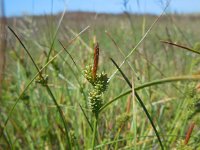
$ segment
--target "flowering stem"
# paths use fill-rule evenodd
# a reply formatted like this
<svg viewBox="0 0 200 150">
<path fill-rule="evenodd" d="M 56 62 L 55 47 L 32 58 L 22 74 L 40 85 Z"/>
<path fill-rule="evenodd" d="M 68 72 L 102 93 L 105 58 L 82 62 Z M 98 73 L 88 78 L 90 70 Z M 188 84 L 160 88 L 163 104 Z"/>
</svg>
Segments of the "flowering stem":
<svg viewBox="0 0 200 150">
<path fill-rule="evenodd" d="M 94 150 L 95 145 L 95 141 L 97 130 L 98 118 L 98 114 L 95 118 L 93 129 L 93 134 L 92 145 L 92 149 Z"/>
</svg>

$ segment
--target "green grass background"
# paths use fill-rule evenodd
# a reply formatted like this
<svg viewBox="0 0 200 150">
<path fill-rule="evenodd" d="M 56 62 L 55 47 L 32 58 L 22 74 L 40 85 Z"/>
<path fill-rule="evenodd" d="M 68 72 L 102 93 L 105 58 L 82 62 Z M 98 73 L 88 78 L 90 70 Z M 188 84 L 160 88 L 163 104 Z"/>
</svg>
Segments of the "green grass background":
<svg viewBox="0 0 200 150">
<path fill-rule="evenodd" d="M 95 39 L 99 42 L 100 48 L 100 56 L 98 72 L 106 72 L 109 78 L 116 71 L 116 67 L 112 63 L 109 58 L 113 58 L 119 66 L 124 59 L 137 44 L 145 34 L 157 16 L 145 15 L 114 15 L 83 13 L 68 13 L 63 16 L 59 14 L 55 16 L 33 16 L 18 18 L 9 18 L 9 25 L 16 33 L 27 48 L 39 68 L 41 68 L 46 64 L 48 55 L 51 49 L 50 59 L 63 49 L 58 40 L 61 41 L 73 58 L 79 69 L 74 64 L 67 53 L 64 51 L 49 64 L 42 72 L 43 75 L 48 75 L 48 84 L 56 100 L 63 112 L 67 124 L 69 138 L 73 149 L 91 149 L 92 131 L 85 117 L 91 122 L 95 121 L 88 105 L 88 91 L 92 88 L 83 75 L 83 69 L 88 65 L 93 63 L 93 47 Z M 7 125 L 5 126 L 6 119 L 20 95 L 31 80 L 38 71 L 36 69 L 22 46 L 12 33 L 8 29 L 7 63 L 0 107 L 0 124 L 1 130 L 0 149 L 68 149 L 66 138 L 66 132 L 56 106 L 49 95 L 44 86 L 34 81 L 23 94 L 9 118 Z M 198 51 L 199 40 L 200 31 L 198 30 L 200 22 L 198 15 L 172 15 L 168 14 L 161 17 L 142 42 L 128 58 L 121 68 L 130 81 L 137 87 L 144 83 L 169 77 L 199 74 L 199 66 L 200 60 L 198 55 L 177 47 L 162 43 L 160 40 L 170 41 L 184 45 Z M 200 97 L 198 92 L 195 92 L 195 87 L 198 82 L 189 81 L 179 82 L 156 85 L 139 90 L 138 92 L 154 122 L 161 138 L 165 149 L 200 149 L 199 114 L 198 115 L 199 107 L 195 106 Z M 152 127 L 140 105 L 130 93 L 122 97 L 114 102 L 101 112 L 98 123 L 98 129 L 96 145 L 96 149 L 160 149 L 159 143 Z M 103 97 L 104 104 L 130 89 L 126 82 L 118 71 L 110 80 L 108 88 Z M 184 144 L 185 137 L 189 127 L 193 122 L 195 126 L 188 144 Z M 72 39 L 87 26 L 91 26 L 69 45 L 68 42 Z M 120 116 L 121 118 L 128 113 L 130 119 L 120 121 Z M 127 113 L 127 104 L 131 109 Z M 81 110 L 80 104 L 85 113 Z"/>
</svg>

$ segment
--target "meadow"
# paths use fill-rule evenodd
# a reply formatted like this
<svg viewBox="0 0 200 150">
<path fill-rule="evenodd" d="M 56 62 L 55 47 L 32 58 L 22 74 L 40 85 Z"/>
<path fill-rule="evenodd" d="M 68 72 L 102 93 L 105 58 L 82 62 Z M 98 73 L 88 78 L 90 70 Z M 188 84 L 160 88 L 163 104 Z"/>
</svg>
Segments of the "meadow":
<svg viewBox="0 0 200 150">
<path fill-rule="evenodd" d="M 163 16 L 123 14 L 116 15 L 112 14 L 101 14 L 76 12 L 58 14 L 53 16 L 27 16 L 8 19 L 6 61 L 6 66 L 1 97 L 0 114 L 0 149 L 26 149 L 30 150 L 37 149 L 81 149 L 112 149 L 119 150 L 132 149 L 137 150 L 160 149 L 189 150 L 200 149 L 200 120 L 199 116 L 200 106 L 200 88 L 199 84 L 200 76 L 200 42 L 199 35 L 200 15 L 180 15 L 164 14 Z M 99 45 L 99 56 L 98 52 L 97 41 Z"/>
</svg>

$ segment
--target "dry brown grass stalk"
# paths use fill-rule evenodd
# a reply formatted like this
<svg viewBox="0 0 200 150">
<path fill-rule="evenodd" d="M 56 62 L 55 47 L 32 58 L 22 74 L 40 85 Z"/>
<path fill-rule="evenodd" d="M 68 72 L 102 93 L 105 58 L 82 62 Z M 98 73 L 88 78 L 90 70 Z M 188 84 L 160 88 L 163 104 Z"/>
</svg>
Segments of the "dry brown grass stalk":
<svg viewBox="0 0 200 150">
<path fill-rule="evenodd" d="M 94 62 L 92 74 L 93 75 L 93 79 L 97 78 L 96 77 L 97 69 L 98 69 L 99 55 L 99 45 L 97 42 L 94 48 Z"/>
</svg>

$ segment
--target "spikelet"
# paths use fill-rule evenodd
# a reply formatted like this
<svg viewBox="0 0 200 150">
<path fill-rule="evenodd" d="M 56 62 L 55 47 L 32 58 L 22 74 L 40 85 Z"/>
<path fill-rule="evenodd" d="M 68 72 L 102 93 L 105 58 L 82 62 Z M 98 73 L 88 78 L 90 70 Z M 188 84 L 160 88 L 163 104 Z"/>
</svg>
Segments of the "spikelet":
<svg viewBox="0 0 200 150">
<path fill-rule="evenodd" d="M 92 85 L 94 85 L 94 81 L 92 75 L 92 65 L 88 65 L 90 66 L 85 66 L 87 67 L 83 70 L 84 76 Z"/>
<path fill-rule="evenodd" d="M 122 128 L 127 122 L 128 124 L 128 122 L 130 118 L 130 114 L 126 113 L 123 113 L 123 114 L 117 117 L 116 122 L 116 129 Z"/>
<path fill-rule="evenodd" d="M 95 80 L 93 80 L 91 68 L 91 64 L 89 67 L 88 65 L 84 71 L 84 75 L 87 80 L 92 84 L 93 88 L 91 92 L 89 92 L 89 106 L 94 114 L 97 115 L 99 110 L 103 104 L 102 97 L 103 94 L 106 90 L 108 86 L 108 78 L 106 73 L 97 74 Z"/>
<path fill-rule="evenodd" d="M 94 87 L 96 90 L 97 91 L 100 93 L 101 93 L 105 92 L 108 86 L 108 79 L 107 74 L 103 72 L 103 74 L 102 72 L 99 76 L 98 74 L 94 83 Z"/>
<path fill-rule="evenodd" d="M 98 67 L 99 53 L 99 47 L 98 43 L 97 43 L 94 49 L 94 63 L 92 67 L 92 65 L 86 66 L 86 67 L 83 72 L 84 73 L 84 77 L 92 84 L 93 88 L 89 93 L 89 106 L 91 110 L 95 115 L 97 118 L 98 114 L 98 113 L 103 104 L 102 96 L 103 94 L 106 90 L 108 86 L 108 79 L 107 74 L 103 72 L 99 74 L 97 72 Z"/>
<path fill-rule="evenodd" d="M 102 107 L 103 103 L 101 96 L 102 95 L 95 90 L 94 90 L 90 92 L 89 95 L 89 105 L 92 111 L 95 115 L 96 116 L 97 116 L 100 108 Z"/>
</svg>

